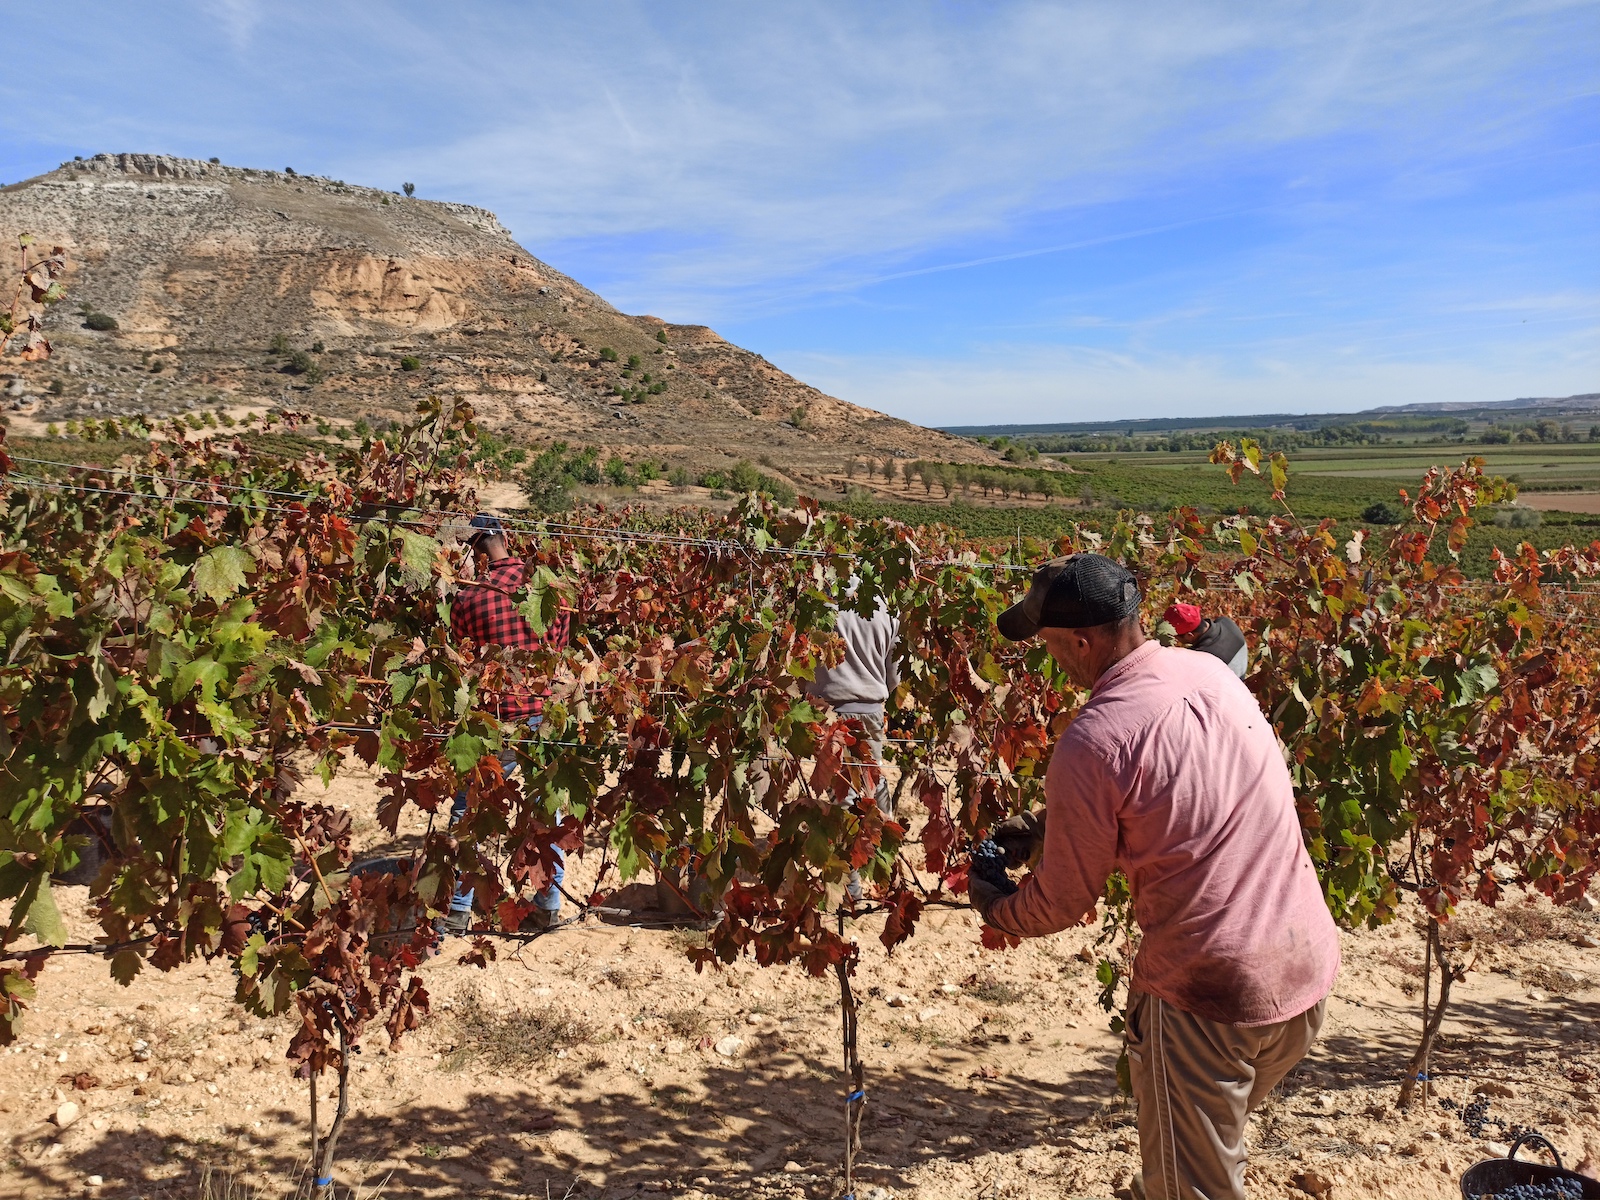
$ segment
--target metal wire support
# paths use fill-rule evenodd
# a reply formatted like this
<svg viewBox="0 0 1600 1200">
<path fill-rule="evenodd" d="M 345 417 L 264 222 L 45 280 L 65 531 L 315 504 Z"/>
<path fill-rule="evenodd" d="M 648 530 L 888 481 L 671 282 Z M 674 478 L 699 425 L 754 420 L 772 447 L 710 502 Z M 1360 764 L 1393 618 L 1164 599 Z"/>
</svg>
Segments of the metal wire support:
<svg viewBox="0 0 1600 1200">
<path fill-rule="evenodd" d="M 835 965 L 840 987 L 844 1070 L 850 1079 L 850 1089 L 845 1102 L 845 1192 L 843 1200 L 855 1200 L 854 1158 L 860 1147 L 860 1125 L 865 1103 L 864 1069 L 857 1052 L 857 1028 L 858 1006 L 849 982 L 850 961 L 842 960 Z M 837 915 L 839 935 L 844 936 L 845 913 L 841 908 Z"/>
</svg>

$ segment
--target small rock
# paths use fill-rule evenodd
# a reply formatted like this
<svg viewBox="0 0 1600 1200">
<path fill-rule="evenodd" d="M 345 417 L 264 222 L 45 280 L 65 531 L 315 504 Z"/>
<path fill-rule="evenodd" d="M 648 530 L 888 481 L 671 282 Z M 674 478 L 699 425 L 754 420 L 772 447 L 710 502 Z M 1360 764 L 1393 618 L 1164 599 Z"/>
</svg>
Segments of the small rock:
<svg viewBox="0 0 1600 1200">
<path fill-rule="evenodd" d="M 180 1082 L 187 1084 L 192 1084 L 196 1082 L 196 1077 L 191 1073 L 185 1072 L 180 1075 Z"/>
<path fill-rule="evenodd" d="M 1508 1084 L 1498 1081 L 1489 1080 L 1476 1083 L 1473 1088 L 1475 1094 L 1508 1099 L 1515 1099 L 1517 1095 L 1515 1088 Z"/>
<path fill-rule="evenodd" d="M 1591 949 L 1600 948 L 1600 938 L 1588 933 L 1580 933 L 1574 939 L 1574 943 L 1579 947 Z"/>
<path fill-rule="evenodd" d="M 58 1128 L 65 1129 L 78 1120 L 81 1114 L 81 1107 L 74 1101 L 65 1101 L 58 1106 L 53 1119 Z"/>
<path fill-rule="evenodd" d="M 741 1054 L 744 1048 L 744 1040 L 736 1035 L 728 1035 L 715 1042 L 713 1049 L 717 1055 L 728 1058 L 736 1058 Z"/>
<path fill-rule="evenodd" d="M 99 1187 L 103 1185 L 103 1177 L 97 1174 L 87 1176 L 86 1184 L 90 1187 Z"/>
<path fill-rule="evenodd" d="M 1486 1142 L 1485 1149 L 1490 1157 L 1499 1158 L 1503 1158 L 1508 1156 L 1510 1152 L 1510 1148 L 1508 1144 L 1497 1142 Z"/>
<path fill-rule="evenodd" d="M 1578 911 L 1586 913 L 1592 913 L 1600 909 L 1600 904 L 1591 894 L 1586 892 L 1575 902 L 1574 906 Z"/>
<path fill-rule="evenodd" d="M 663 1053 L 667 1055 L 679 1055 L 685 1052 L 686 1048 L 686 1043 L 680 1040 L 670 1040 L 663 1046 Z"/>
<path fill-rule="evenodd" d="M 762 1015 L 758 1013 L 750 1013 L 745 1017 L 746 1024 L 752 1026 L 757 1026 L 761 1024 L 763 1019 Z"/>
<path fill-rule="evenodd" d="M 1318 1119 L 1310 1122 L 1310 1128 L 1313 1133 L 1319 1136 L 1325 1137 L 1333 1135 L 1334 1130 L 1330 1123 L 1324 1120 Z"/>
<path fill-rule="evenodd" d="M 1318 1109 L 1323 1112 L 1333 1112 L 1337 1105 L 1337 1097 L 1332 1091 L 1324 1091 L 1318 1095 L 1316 1102 Z"/>
<path fill-rule="evenodd" d="M 940 986 L 938 991 L 946 996 L 954 996 L 960 994 L 961 988 L 955 984 L 945 983 Z"/>
<path fill-rule="evenodd" d="M 1391 1151 L 1392 1147 L 1390 1143 L 1377 1142 L 1372 1145 L 1371 1149 L 1374 1154 L 1379 1157 L 1388 1155 Z"/>
<path fill-rule="evenodd" d="M 1535 988 L 1531 988 L 1527 994 L 1528 998 L 1536 1002 L 1545 1002 L 1549 1000 L 1549 995 L 1541 989 Z"/>
<path fill-rule="evenodd" d="M 930 1006 L 919 1011 L 916 1018 L 919 1024 L 925 1024 L 937 1017 L 942 1010 L 936 1006 Z"/>
<path fill-rule="evenodd" d="M 909 1006 L 912 1002 L 912 997 L 903 993 L 895 993 L 888 996 L 886 1002 L 889 1007 L 896 1008 L 904 1008 Z"/>
<path fill-rule="evenodd" d="M 801 1173 L 804 1169 L 800 1164 L 792 1160 L 787 1160 L 783 1166 L 784 1173 Z"/>
<path fill-rule="evenodd" d="M 1291 1182 L 1302 1191 L 1321 1200 L 1332 1193 L 1332 1183 L 1325 1177 L 1314 1171 L 1303 1171 L 1291 1177 Z"/>
<path fill-rule="evenodd" d="M 218 1087 L 215 1083 L 206 1085 L 206 1090 L 210 1095 L 214 1096 L 218 1095 L 219 1091 Z"/>
</svg>

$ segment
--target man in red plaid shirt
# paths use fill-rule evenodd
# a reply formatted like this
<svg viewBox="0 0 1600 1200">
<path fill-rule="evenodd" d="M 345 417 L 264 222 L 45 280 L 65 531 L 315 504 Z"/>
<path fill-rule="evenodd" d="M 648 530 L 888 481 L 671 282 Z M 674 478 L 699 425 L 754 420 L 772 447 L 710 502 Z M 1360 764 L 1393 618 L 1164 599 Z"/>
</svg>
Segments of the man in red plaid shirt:
<svg viewBox="0 0 1600 1200">
<path fill-rule="evenodd" d="M 481 646 L 564 649 L 570 635 L 570 612 L 563 610 L 541 638 L 517 610 L 515 596 L 526 580 L 526 562 L 509 554 L 503 524 L 493 516 L 482 514 L 473 517 L 467 543 L 479 563 L 476 579 L 463 583 L 451 605 L 451 625 L 454 638 Z M 548 693 L 519 685 L 499 694 L 484 695 L 485 706 L 505 723 L 525 723 L 535 730 L 542 721 L 543 700 Z M 557 848 L 558 861 L 551 885 L 535 894 L 536 914 L 530 919 L 540 927 L 548 928 L 559 920 L 564 854 Z M 442 932 L 463 933 L 471 927 L 473 891 L 458 888 L 452 898 L 450 912 L 444 920 Z M 452 824 L 465 814 L 467 797 L 465 788 L 456 795 L 452 809 Z M 500 752 L 500 761 L 509 774 L 516 762 L 515 751 L 508 749 Z"/>
<path fill-rule="evenodd" d="M 515 596 L 526 579 L 526 562 L 509 554 L 502 522 L 492 516 L 480 514 L 472 519 L 468 544 L 481 561 L 477 579 L 464 584 L 454 599 L 451 610 L 452 633 L 457 640 L 471 639 L 475 644 L 532 649 L 540 648 L 565 649 L 570 633 L 570 613 L 564 609 L 541 638 L 517 610 Z M 519 686 L 495 697 L 493 711 L 504 722 L 519 722 L 541 719 L 544 694 Z"/>
</svg>

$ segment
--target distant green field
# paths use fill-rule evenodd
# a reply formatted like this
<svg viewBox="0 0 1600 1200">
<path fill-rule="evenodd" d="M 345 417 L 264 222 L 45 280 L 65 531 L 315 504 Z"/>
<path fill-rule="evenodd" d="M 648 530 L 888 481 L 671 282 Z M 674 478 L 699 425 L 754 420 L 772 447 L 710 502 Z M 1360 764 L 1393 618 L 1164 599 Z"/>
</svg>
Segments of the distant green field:
<svg viewBox="0 0 1600 1200">
<path fill-rule="evenodd" d="M 1368 480 L 1395 481 L 1398 487 L 1419 479 L 1431 465 L 1453 465 L 1469 457 L 1483 457 L 1491 474 L 1503 475 L 1531 490 L 1600 490 L 1600 442 L 1563 444 L 1465 445 L 1422 447 L 1400 444 L 1354 448 L 1302 449 L 1289 454 L 1292 477 L 1326 477 L 1351 481 Z M 1210 470 L 1205 453 L 1148 451 L 1111 454 L 1066 454 L 1051 456 L 1076 470 L 1097 470 L 1100 463 L 1177 474 L 1189 471 Z M 1392 497 L 1392 489 L 1381 489 L 1384 498 Z M 1302 489 L 1291 483 L 1291 496 Z"/>
<path fill-rule="evenodd" d="M 1019 537 L 1051 541 L 1071 532 L 1075 524 L 1100 529 L 1116 517 L 1114 509 L 1062 508 L 981 507 L 968 504 L 929 504 L 864 501 L 841 503 L 828 501 L 826 507 L 866 519 L 889 517 L 915 525 L 947 524 L 971 537 L 1005 543 Z M 1545 513 L 1540 527 L 1521 529 L 1506 528 L 1484 521 L 1473 527 L 1459 561 L 1466 575 L 1479 578 L 1492 574 L 1493 549 L 1509 554 L 1523 541 L 1542 551 L 1568 545 L 1585 546 L 1600 539 L 1600 514 Z M 1341 519 L 1335 532 L 1341 543 L 1364 523 Z M 1442 563 L 1448 556 L 1442 538 L 1431 557 Z M 1372 534 L 1382 536 L 1385 527 L 1376 527 Z"/>
<path fill-rule="evenodd" d="M 1206 512 L 1232 512 L 1242 509 L 1261 516 L 1277 511 L 1268 482 L 1247 473 L 1236 487 L 1222 468 L 1209 464 L 1199 455 L 1120 454 L 1063 456 L 1073 472 L 1072 488 L 1087 506 L 1162 511 L 1187 504 Z M 1304 515 L 1355 520 L 1373 502 L 1394 501 L 1399 482 L 1387 479 L 1348 478 L 1341 475 L 1302 472 L 1291 459 L 1290 503 Z"/>
</svg>

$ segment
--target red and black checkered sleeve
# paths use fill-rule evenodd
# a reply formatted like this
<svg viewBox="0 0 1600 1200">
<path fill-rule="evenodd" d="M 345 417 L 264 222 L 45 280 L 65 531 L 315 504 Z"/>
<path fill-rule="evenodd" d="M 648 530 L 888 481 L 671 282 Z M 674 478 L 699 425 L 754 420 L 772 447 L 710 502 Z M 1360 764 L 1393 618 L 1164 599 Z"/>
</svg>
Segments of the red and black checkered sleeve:
<svg viewBox="0 0 1600 1200">
<path fill-rule="evenodd" d="M 453 637 L 458 640 L 470 639 L 481 644 L 483 640 L 482 600 L 485 594 L 484 589 L 468 585 L 462 588 L 453 599 L 451 607 L 451 629 Z"/>
</svg>

